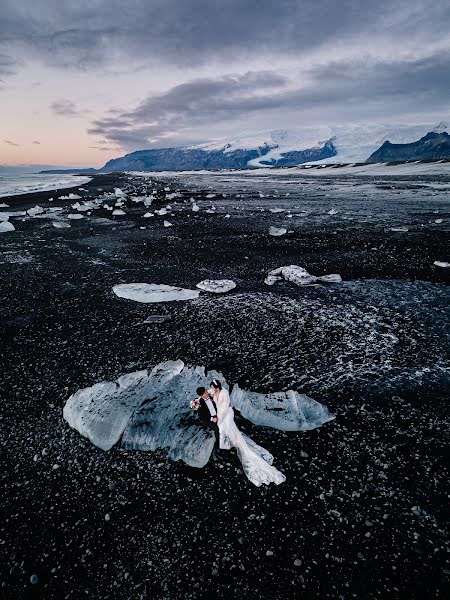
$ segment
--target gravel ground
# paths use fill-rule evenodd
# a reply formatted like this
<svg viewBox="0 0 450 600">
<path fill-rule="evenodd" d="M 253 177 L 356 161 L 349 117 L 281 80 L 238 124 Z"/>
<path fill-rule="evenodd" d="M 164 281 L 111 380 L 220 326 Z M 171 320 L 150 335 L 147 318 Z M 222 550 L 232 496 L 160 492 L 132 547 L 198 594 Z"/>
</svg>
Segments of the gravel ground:
<svg viewBox="0 0 450 600">
<path fill-rule="evenodd" d="M 450 590 L 448 523 L 448 411 L 449 380 L 446 368 L 449 270 L 432 265 L 449 257 L 448 191 L 433 188 L 433 180 L 374 178 L 317 180 L 265 179 L 222 174 L 150 179 L 118 174 L 95 177 L 82 191 L 69 190 L 6 198 L 11 210 L 54 205 L 66 207 L 56 219 L 64 221 L 72 201 L 48 199 L 72 191 L 89 200 L 119 187 L 127 191 L 123 217 L 99 208 L 64 229 L 56 229 L 48 216 L 13 220 L 17 231 L 1 234 L 1 300 L 2 396 L 1 409 L 2 467 L 1 581 L 3 598 L 185 599 L 190 598 L 358 598 L 449 598 Z M 187 364 L 215 368 L 242 387 L 263 392 L 294 388 L 328 405 L 337 419 L 308 433 L 283 432 L 255 426 L 237 415 L 238 426 L 275 456 L 275 465 L 288 477 L 283 485 L 255 488 L 242 473 L 236 453 L 217 450 L 204 470 L 169 461 L 163 451 L 144 453 L 115 448 L 106 453 L 93 446 L 62 420 L 62 409 L 70 393 L 98 382 L 180 357 Z M 233 279 L 238 287 L 224 297 L 205 293 L 197 300 L 156 306 L 119 299 L 111 292 L 114 284 L 133 282 L 160 283 L 190 288 L 204 278 Z M 288 264 L 299 264 L 315 275 L 341 273 L 344 283 L 303 287 L 284 282 L 268 288 L 263 279 L 269 270 Z M 147 209 L 130 198 L 158 188 L 153 206 Z M 158 325 L 141 323 L 150 314 L 169 314 L 172 320 Z M 143 219 L 143 214 L 171 203 L 167 215 Z M 279 238 L 268 235 L 270 225 L 293 231 Z M 194 198 L 201 211 L 192 213 L 190 198 Z M 390 231 L 406 225 L 407 232 Z"/>
</svg>

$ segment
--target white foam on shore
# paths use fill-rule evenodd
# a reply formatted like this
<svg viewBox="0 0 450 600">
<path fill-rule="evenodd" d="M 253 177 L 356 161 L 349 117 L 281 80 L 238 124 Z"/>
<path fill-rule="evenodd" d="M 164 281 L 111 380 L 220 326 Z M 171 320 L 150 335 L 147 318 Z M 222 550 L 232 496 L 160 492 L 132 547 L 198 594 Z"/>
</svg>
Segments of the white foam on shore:
<svg viewBox="0 0 450 600">
<path fill-rule="evenodd" d="M 39 192 L 77 187 L 91 181 L 93 177 L 56 174 L 13 174 L 15 175 L 2 174 L 0 181 L 0 197 L 28 194 Z"/>
</svg>

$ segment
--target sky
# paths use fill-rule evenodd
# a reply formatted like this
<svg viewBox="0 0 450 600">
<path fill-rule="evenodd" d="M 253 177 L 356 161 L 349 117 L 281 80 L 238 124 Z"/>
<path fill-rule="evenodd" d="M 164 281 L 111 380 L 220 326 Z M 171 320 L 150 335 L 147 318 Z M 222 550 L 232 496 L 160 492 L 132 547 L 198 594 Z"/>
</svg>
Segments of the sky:
<svg viewBox="0 0 450 600">
<path fill-rule="evenodd" d="M 450 6 L 447 0 L 369 0 L 126 0 L 0 0 L 0 165 L 102 166 L 108 160 L 134 150 L 192 144 L 264 129 L 321 125 L 394 124 L 434 123 L 448 118 L 450 106 Z"/>
</svg>

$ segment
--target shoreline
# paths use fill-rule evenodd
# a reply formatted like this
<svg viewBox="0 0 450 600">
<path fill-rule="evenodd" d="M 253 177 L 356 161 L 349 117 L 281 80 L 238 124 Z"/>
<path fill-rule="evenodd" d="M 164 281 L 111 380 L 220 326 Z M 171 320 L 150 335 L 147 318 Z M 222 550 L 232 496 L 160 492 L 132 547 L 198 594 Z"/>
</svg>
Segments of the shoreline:
<svg viewBox="0 0 450 600">
<path fill-rule="evenodd" d="M 449 280 L 448 269 L 431 268 L 434 258 L 445 258 L 449 233 L 446 218 L 435 224 L 443 193 L 412 188 L 380 189 L 367 201 L 365 188 L 294 185 L 277 180 L 273 194 L 264 182 L 245 188 L 227 175 L 223 183 L 210 177 L 192 182 L 163 176 L 150 180 L 119 173 L 95 176 L 80 195 L 86 200 L 121 187 L 127 196 L 116 217 L 102 205 L 60 230 L 46 216 L 17 220 L 17 230 L 0 236 L 3 251 L 0 332 L 4 371 L 0 409 L 6 469 L 0 472 L 3 487 L 1 535 L 4 554 L 4 597 L 93 598 L 154 598 L 172 600 L 184 595 L 201 600 L 214 588 L 216 598 L 312 598 L 445 598 L 449 572 L 447 516 L 448 449 L 442 441 L 449 422 L 448 395 L 450 384 L 444 370 L 444 332 Z M 222 372 L 228 382 L 263 393 L 294 389 L 326 405 L 337 418 L 321 427 L 307 432 L 287 432 L 254 425 L 237 413 L 238 428 L 274 455 L 274 464 L 287 478 L 282 485 L 256 488 L 246 479 L 235 451 L 219 451 L 202 470 L 168 459 L 166 450 L 151 452 L 128 450 L 118 444 L 105 453 L 68 426 L 62 415 L 68 397 L 79 390 L 176 359 Z M 116 284 L 138 282 L 165 284 L 194 290 L 199 280 L 233 279 L 238 287 L 225 295 L 202 292 L 197 300 L 146 305 L 117 297 L 112 290 Z M 285 280 L 268 287 L 264 282 L 269 270 L 291 264 L 302 265 L 313 275 L 341 273 L 342 284 L 299 286 Z M 51 192 L 12 197 L 11 208 L 49 204 Z M 268 234 L 272 224 L 294 231 L 279 238 Z M 132 201 L 156 189 L 151 207 Z M 143 323 L 153 313 L 172 317 L 164 323 Z M 389 230 L 408 221 L 408 233 Z M 31 575 L 39 576 L 39 584 L 30 589 Z M 69 207 L 74 200 L 58 200 L 58 205 Z M 200 210 L 194 213 L 192 197 Z"/>
<path fill-rule="evenodd" d="M 67 195 L 77 188 L 77 192 L 82 198 L 91 195 L 98 190 L 99 185 L 106 185 L 105 191 L 109 187 L 113 187 L 113 179 L 120 179 L 125 176 L 123 173 L 113 173 L 109 174 L 102 174 L 86 175 L 92 179 L 86 183 L 75 183 L 73 186 L 61 188 L 55 188 L 48 190 L 32 191 L 24 193 L 8 195 L 0 197 L 0 203 L 8 203 L 12 209 L 13 204 L 25 206 L 34 202 L 48 202 L 49 198 L 54 196 Z M 87 188 L 88 191 L 78 191 L 79 187 Z M 84 176 L 80 174 L 80 177 Z"/>
</svg>

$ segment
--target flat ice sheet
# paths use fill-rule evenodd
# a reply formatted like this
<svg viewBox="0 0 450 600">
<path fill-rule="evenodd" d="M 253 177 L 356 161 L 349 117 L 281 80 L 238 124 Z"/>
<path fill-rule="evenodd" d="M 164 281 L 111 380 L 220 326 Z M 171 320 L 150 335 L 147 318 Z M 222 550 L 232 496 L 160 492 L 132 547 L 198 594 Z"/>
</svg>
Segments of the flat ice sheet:
<svg viewBox="0 0 450 600">
<path fill-rule="evenodd" d="M 190 290 L 166 285 L 142 283 L 131 283 L 129 284 L 120 284 L 113 287 L 113 292 L 119 297 L 143 303 L 150 303 L 176 301 L 187 300 L 198 298 L 200 292 L 197 290 Z"/>
</svg>

